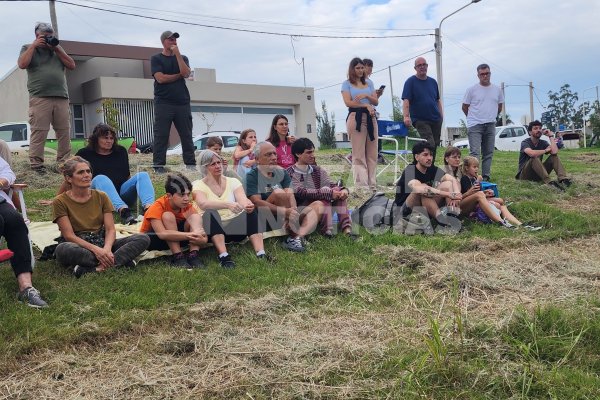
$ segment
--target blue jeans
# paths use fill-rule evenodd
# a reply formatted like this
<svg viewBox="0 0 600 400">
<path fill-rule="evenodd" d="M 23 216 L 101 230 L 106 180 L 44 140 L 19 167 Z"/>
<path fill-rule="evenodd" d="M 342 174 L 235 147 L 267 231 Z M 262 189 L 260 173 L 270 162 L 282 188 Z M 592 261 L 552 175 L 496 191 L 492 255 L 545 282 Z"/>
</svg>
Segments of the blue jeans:
<svg viewBox="0 0 600 400">
<path fill-rule="evenodd" d="M 118 193 L 113 182 L 106 175 L 98 175 L 93 178 L 91 188 L 105 192 L 108 196 L 115 210 L 119 211 L 121 209 L 135 203 L 138 195 L 144 209 L 154 203 L 155 195 L 153 185 L 147 172 L 139 172 L 123 183 Z"/>
<path fill-rule="evenodd" d="M 492 160 L 495 146 L 495 122 L 489 122 L 491 123 L 478 124 L 468 128 L 468 138 L 470 151 L 469 155 L 479 158 L 480 154 L 482 154 L 482 175 L 490 178 Z"/>
</svg>

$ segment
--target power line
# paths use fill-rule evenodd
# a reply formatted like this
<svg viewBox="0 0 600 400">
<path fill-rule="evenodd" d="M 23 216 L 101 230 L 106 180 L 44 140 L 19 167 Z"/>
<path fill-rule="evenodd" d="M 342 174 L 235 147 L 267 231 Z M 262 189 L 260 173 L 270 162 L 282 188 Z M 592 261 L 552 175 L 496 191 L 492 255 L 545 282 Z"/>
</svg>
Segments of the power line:
<svg viewBox="0 0 600 400">
<path fill-rule="evenodd" d="M 356 27 L 330 26 L 287 23 L 237 18 L 225 17 L 187 12 L 176 12 L 168 10 L 162 10 L 145 7 L 128 5 L 101 1 L 93 0 L 81 0 L 85 2 L 108 5 L 126 8 L 158 12 L 163 13 L 168 13 L 176 15 L 194 16 L 218 20 L 244 22 L 264 24 L 270 24 L 280 26 L 304 27 L 308 28 L 327 29 L 335 30 L 337 29 L 344 30 L 349 30 L 356 31 Z M 434 29 L 432 28 L 364 28 L 360 31 L 431 31 Z"/>
<path fill-rule="evenodd" d="M 373 73 L 373 74 L 386 70 L 390 67 L 394 67 L 404 63 L 412 60 L 415 58 L 434 51 L 433 49 L 431 50 L 425 51 L 421 53 L 399 62 L 384 68 L 378 70 L 374 72 Z M 344 82 L 340 82 L 338 83 L 337 83 L 314 89 L 315 92 L 321 90 L 341 85 Z"/>
<path fill-rule="evenodd" d="M 288 33 L 272 32 L 238 28 L 226 27 L 221 26 L 197 23 L 176 20 L 172 19 L 157 17 L 153 17 L 139 14 L 113 10 L 73 3 L 68 1 L 58 0 L 58 3 L 68 4 L 79 7 L 85 8 L 117 14 L 131 16 L 140 18 L 153 20 L 187 25 L 198 26 L 208 28 L 241 32 L 280 36 L 288 36 L 312 38 L 345 39 L 381 39 L 404 38 L 414 37 L 433 36 L 433 34 L 390 35 L 388 36 L 351 36 L 329 35 L 296 34 Z"/>
</svg>

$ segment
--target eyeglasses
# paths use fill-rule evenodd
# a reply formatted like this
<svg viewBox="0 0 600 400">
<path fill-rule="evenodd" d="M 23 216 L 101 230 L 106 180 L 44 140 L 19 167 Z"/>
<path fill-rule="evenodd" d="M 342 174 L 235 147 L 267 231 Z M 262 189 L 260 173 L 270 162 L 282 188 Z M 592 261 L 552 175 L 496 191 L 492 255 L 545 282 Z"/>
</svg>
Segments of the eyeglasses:
<svg viewBox="0 0 600 400">
<path fill-rule="evenodd" d="M 415 68 L 426 67 L 429 65 L 426 63 L 420 63 L 422 64 L 417 64 L 416 63 Z"/>
<path fill-rule="evenodd" d="M 490 76 L 491 74 L 491 72 L 487 72 L 483 73 L 479 73 L 479 76 Z"/>
</svg>

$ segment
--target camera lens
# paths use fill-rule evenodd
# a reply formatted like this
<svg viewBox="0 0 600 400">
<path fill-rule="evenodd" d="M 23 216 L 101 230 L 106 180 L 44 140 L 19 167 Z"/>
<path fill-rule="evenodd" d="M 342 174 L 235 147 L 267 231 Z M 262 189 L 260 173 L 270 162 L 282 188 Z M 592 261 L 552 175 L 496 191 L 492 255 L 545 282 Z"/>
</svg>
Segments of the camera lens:
<svg viewBox="0 0 600 400">
<path fill-rule="evenodd" d="M 45 36 L 45 40 L 48 45 L 52 46 L 56 46 L 60 43 L 58 39 L 56 37 L 52 36 Z"/>
</svg>

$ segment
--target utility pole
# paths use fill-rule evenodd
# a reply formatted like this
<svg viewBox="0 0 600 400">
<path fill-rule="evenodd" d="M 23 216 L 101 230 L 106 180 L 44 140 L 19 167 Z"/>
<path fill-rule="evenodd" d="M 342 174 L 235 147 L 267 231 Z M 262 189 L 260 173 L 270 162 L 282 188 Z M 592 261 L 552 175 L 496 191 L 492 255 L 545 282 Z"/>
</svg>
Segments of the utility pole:
<svg viewBox="0 0 600 400">
<path fill-rule="evenodd" d="M 534 112 L 533 93 L 533 84 L 530 80 L 529 85 L 530 103 L 530 116 L 531 120 L 529 121 L 534 121 Z"/>
<path fill-rule="evenodd" d="M 505 126 L 506 124 L 506 101 L 505 90 L 505 86 L 504 82 L 501 82 L 501 89 L 504 100 L 502 107 L 502 125 Z"/>
<path fill-rule="evenodd" d="M 392 102 L 392 117 L 394 114 L 394 99 L 393 86 L 392 79 L 391 66 L 388 66 L 389 79 L 390 83 L 390 91 Z M 401 108 L 400 109 L 401 111 Z"/>
<path fill-rule="evenodd" d="M 59 37 L 58 25 L 57 20 L 55 6 L 55 0 L 50 0 L 49 3 L 50 13 L 51 23 L 54 30 L 54 36 Z"/>
</svg>

